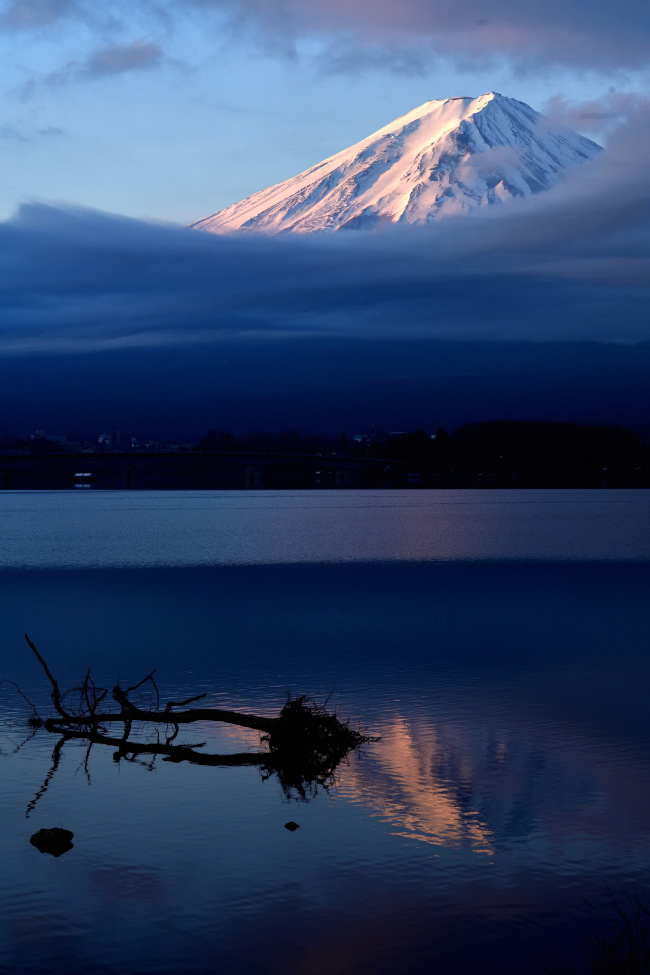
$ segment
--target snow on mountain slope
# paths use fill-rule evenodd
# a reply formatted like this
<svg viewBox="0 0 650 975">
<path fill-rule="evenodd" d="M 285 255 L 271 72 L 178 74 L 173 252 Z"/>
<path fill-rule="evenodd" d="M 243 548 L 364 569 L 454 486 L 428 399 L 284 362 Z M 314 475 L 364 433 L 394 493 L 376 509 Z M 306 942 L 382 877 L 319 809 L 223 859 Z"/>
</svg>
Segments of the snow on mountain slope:
<svg viewBox="0 0 650 975">
<path fill-rule="evenodd" d="M 369 228 L 383 222 L 422 224 L 548 189 L 561 178 L 564 171 L 595 156 L 602 147 L 567 128 L 552 127 L 544 117 L 522 102 L 492 92 L 475 99 L 463 97 L 427 102 L 359 142 L 290 179 L 266 189 L 192 224 L 193 228 L 217 233 L 238 230 L 250 230 L 272 233 Z"/>
</svg>

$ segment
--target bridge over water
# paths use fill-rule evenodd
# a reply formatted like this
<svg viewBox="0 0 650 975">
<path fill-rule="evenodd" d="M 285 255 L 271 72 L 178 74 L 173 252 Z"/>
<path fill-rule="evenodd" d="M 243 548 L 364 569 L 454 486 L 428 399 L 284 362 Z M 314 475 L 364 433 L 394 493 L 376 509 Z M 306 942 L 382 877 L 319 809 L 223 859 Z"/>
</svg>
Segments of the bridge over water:
<svg viewBox="0 0 650 975">
<path fill-rule="evenodd" d="M 258 453 L 132 452 L 117 452 L 18 454 L 0 455 L 0 487 L 7 489 L 62 489 L 78 487 L 153 489 L 167 488 L 202 489 L 285 488 L 382 486 L 405 471 L 403 463 L 387 460 L 317 455 Z"/>
</svg>

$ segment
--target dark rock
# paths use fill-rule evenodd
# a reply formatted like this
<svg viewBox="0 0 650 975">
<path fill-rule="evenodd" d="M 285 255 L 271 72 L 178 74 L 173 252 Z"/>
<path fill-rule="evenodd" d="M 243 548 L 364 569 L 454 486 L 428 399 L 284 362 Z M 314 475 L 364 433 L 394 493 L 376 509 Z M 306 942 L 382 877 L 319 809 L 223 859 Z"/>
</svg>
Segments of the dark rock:
<svg viewBox="0 0 650 975">
<path fill-rule="evenodd" d="M 58 857 L 73 848 L 72 839 L 74 834 L 71 831 L 57 827 L 52 828 L 42 828 L 30 837 L 30 843 L 36 847 L 41 853 L 48 853 L 54 857 Z"/>
<path fill-rule="evenodd" d="M 285 824 L 285 828 L 292 832 L 300 828 L 299 824 L 298 824 L 293 821 L 290 821 Z"/>
</svg>

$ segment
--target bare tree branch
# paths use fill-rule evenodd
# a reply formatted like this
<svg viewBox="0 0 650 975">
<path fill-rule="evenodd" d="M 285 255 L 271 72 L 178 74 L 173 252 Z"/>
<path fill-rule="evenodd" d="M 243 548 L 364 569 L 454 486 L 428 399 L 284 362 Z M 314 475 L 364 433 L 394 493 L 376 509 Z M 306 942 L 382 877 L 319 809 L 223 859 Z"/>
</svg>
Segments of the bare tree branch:
<svg viewBox="0 0 650 975">
<path fill-rule="evenodd" d="M 52 700 L 55 708 L 67 721 L 70 717 L 63 708 L 61 702 L 61 696 L 58 684 L 52 675 L 46 663 L 31 640 L 29 638 L 27 634 L 24 634 L 26 642 L 34 653 L 41 664 L 53 688 L 52 695 Z"/>
<path fill-rule="evenodd" d="M 0 681 L 0 686 L 4 683 L 11 685 L 27 704 L 31 710 L 32 716 L 30 719 L 30 724 L 34 727 L 42 726 L 43 722 L 39 715 L 35 706 L 24 693 L 16 682 L 3 678 Z"/>
</svg>

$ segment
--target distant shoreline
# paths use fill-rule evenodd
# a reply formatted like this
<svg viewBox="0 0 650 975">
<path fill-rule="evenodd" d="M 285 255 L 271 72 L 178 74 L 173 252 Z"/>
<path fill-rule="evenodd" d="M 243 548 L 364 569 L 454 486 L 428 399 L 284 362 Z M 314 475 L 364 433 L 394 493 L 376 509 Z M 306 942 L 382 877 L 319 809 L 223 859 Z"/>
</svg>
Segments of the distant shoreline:
<svg viewBox="0 0 650 975">
<path fill-rule="evenodd" d="M 188 490 L 297 489 L 430 489 L 479 488 L 518 489 L 573 488 L 577 489 L 650 488 L 650 473 L 646 470 L 575 468 L 552 468 L 530 470 L 502 467 L 499 471 L 472 466 L 461 469 L 422 469 L 419 465 L 396 459 L 265 453 L 135 452 L 125 453 L 69 453 L 0 455 L 0 490 L 75 490 L 79 489 L 124 490 Z"/>
</svg>

